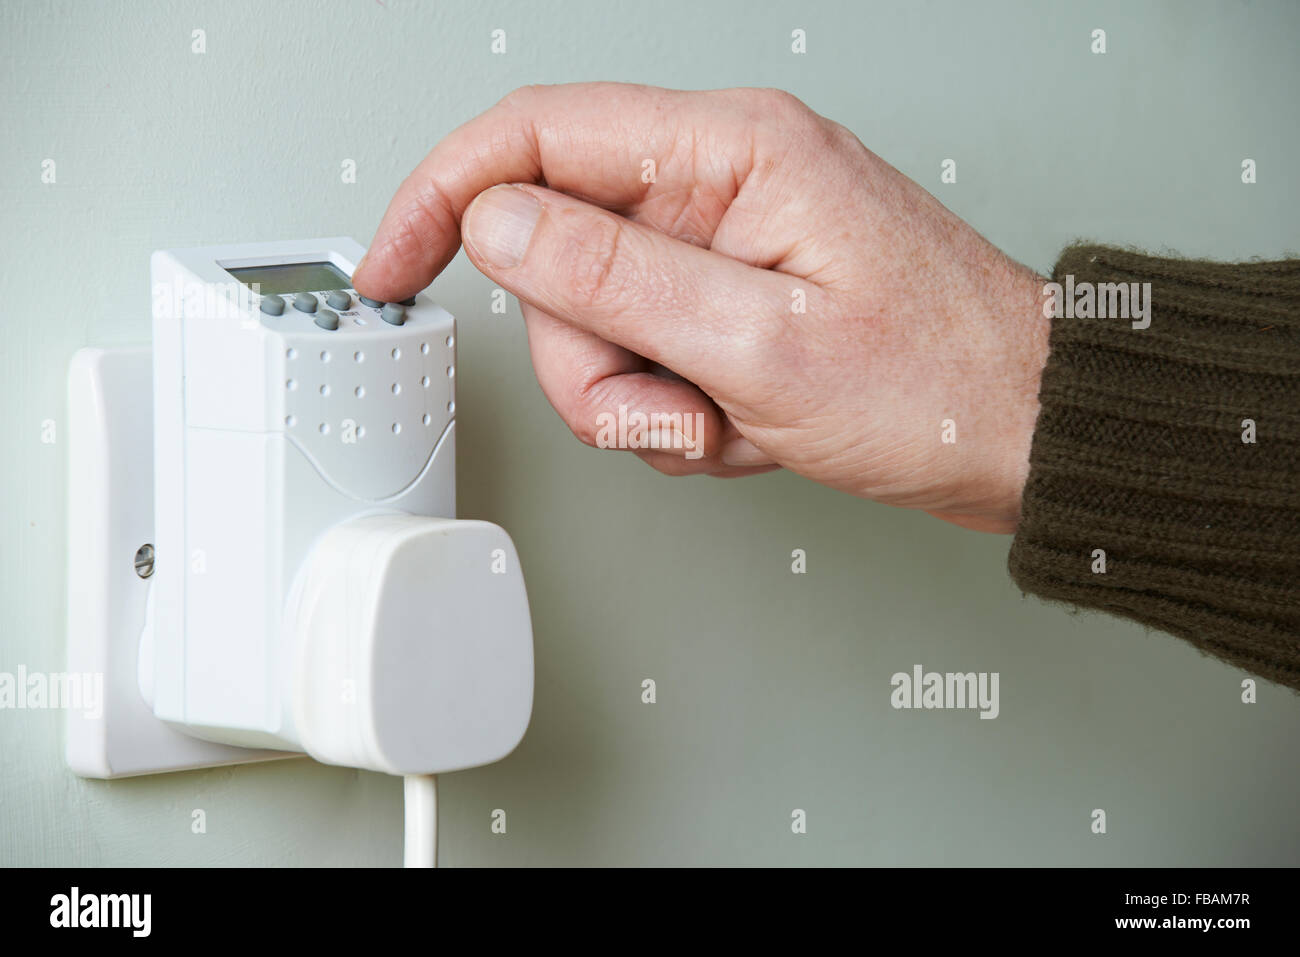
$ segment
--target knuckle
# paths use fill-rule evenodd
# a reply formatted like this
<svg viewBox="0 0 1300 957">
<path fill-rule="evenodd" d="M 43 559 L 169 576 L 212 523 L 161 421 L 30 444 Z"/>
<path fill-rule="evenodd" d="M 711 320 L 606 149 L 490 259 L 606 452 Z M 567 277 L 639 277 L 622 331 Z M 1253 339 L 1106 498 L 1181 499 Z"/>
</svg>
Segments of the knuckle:
<svg viewBox="0 0 1300 957">
<path fill-rule="evenodd" d="M 853 131 L 839 122 L 823 118 L 823 129 L 827 144 L 834 148 L 844 149 L 852 151 L 859 152 L 865 149 L 861 141 Z"/>
<path fill-rule="evenodd" d="M 569 301 L 575 309 L 597 311 L 610 308 L 620 301 L 632 279 L 626 266 L 619 260 L 625 227 L 613 216 L 580 214 L 568 226 L 561 242 L 556 265 L 556 274 Z"/>
<path fill-rule="evenodd" d="M 754 88 L 752 92 L 751 108 L 761 115 L 785 121 L 795 118 L 807 118 L 815 115 L 811 109 L 795 95 L 779 88 Z"/>
<path fill-rule="evenodd" d="M 727 330 L 727 341 L 717 345 L 726 350 L 735 369 L 745 370 L 744 393 L 746 402 L 756 408 L 766 408 L 788 402 L 791 388 L 815 387 L 815 383 L 801 382 L 802 370 L 809 368 L 809 335 L 801 316 L 792 316 L 774 310 L 758 312 L 750 318 L 734 322 Z"/>
<path fill-rule="evenodd" d="M 528 84 L 512 90 L 499 100 L 497 105 L 503 108 L 513 110 L 524 108 L 529 104 L 534 102 L 544 87 L 539 84 Z"/>
<path fill-rule="evenodd" d="M 393 229 L 388 238 L 387 246 L 402 261 L 418 261 L 425 258 L 433 237 L 444 233 L 449 227 L 448 218 L 451 214 L 441 193 L 436 190 L 426 189 L 418 192 L 409 204 L 404 207 L 396 218 Z"/>
<path fill-rule="evenodd" d="M 766 88 L 764 92 L 768 97 L 772 106 L 791 112 L 808 114 L 812 112 L 800 98 L 785 90 L 773 88 Z"/>
<path fill-rule="evenodd" d="M 607 404 L 608 392 L 605 379 L 597 379 L 580 386 L 563 416 L 566 424 L 575 437 L 584 444 L 591 447 L 603 447 L 602 434 L 607 430 L 609 413 L 604 410 Z"/>
</svg>

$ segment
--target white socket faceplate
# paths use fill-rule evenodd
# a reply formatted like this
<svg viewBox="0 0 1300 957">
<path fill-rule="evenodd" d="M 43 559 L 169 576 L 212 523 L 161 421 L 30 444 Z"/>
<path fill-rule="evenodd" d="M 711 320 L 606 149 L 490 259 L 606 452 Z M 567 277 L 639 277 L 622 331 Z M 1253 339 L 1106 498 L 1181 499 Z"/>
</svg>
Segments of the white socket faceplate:
<svg viewBox="0 0 1300 957">
<path fill-rule="evenodd" d="M 188 737 L 156 717 L 139 690 L 138 665 L 150 581 L 136 573 L 135 560 L 139 547 L 154 542 L 151 349 L 143 346 L 107 349 L 83 348 L 71 360 L 68 384 L 68 429 L 69 453 L 67 675 L 101 677 L 88 683 L 102 687 L 102 698 L 94 706 L 67 709 L 65 758 L 74 772 L 84 777 L 112 778 L 299 756 L 293 753 L 243 749 Z"/>
</svg>

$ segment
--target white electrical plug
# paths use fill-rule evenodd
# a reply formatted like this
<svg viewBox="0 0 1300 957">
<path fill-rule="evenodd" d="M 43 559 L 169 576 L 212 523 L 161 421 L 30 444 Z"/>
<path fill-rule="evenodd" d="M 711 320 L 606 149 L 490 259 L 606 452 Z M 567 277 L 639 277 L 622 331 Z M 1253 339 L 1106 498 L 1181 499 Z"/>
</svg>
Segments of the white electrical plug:
<svg viewBox="0 0 1300 957">
<path fill-rule="evenodd" d="M 493 762 L 507 755 L 520 742 L 530 718 L 533 686 L 533 661 L 528 606 L 514 546 L 503 530 L 490 523 L 383 514 L 345 522 L 329 530 L 313 548 L 288 608 L 293 634 L 292 696 L 297 740 L 306 752 L 321 762 L 403 775 L 440 773 Z"/>
</svg>

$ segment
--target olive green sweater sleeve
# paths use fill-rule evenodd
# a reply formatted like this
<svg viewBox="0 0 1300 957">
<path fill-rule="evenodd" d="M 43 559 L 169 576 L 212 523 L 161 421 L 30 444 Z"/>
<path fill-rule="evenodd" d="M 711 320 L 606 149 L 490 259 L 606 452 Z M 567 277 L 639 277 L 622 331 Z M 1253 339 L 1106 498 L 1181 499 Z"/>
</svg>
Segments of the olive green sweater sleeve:
<svg viewBox="0 0 1300 957">
<path fill-rule="evenodd" d="M 1300 690 L 1300 260 L 1227 264 L 1154 257 L 1114 248 L 1076 245 L 1063 252 L 1052 277 L 1059 284 L 1020 524 L 1009 555 L 1010 575 L 1025 592 L 1126 617 L 1184 638 L 1203 651 L 1264 678 Z"/>
</svg>

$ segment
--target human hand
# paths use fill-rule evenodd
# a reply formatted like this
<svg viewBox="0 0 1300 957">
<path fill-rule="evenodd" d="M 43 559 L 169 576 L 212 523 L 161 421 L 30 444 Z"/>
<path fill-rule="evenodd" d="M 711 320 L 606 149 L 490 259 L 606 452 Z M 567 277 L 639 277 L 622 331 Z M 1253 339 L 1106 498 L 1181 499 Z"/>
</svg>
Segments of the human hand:
<svg viewBox="0 0 1300 957">
<path fill-rule="evenodd" d="M 695 93 L 600 83 L 522 88 L 443 139 L 398 190 L 353 281 L 359 292 L 384 301 L 402 300 L 427 286 L 463 245 L 476 268 L 520 299 L 539 385 L 577 437 L 594 446 L 618 411 L 680 416 L 701 428 L 635 453 L 663 473 L 738 476 L 782 467 L 859 497 L 927 511 L 968 529 L 1014 532 L 1024 483 L 1049 330 L 1041 309 L 1042 278 L 1007 258 L 919 186 L 866 149 L 852 133 L 780 91 L 743 89 Z"/>
</svg>

